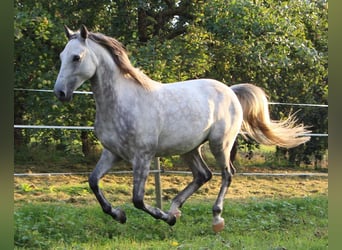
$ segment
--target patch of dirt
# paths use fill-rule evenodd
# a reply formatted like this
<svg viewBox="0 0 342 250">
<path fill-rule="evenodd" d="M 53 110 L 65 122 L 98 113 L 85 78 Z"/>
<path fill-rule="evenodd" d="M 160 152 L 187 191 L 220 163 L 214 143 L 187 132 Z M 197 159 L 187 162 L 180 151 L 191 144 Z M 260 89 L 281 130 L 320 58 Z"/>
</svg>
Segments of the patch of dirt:
<svg viewBox="0 0 342 250">
<path fill-rule="evenodd" d="M 14 197 L 15 203 L 19 205 L 22 202 L 51 202 L 51 201 L 71 203 L 75 205 L 90 204 L 97 204 L 96 199 L 88 185 L 88 177 L 85 175 L 66 175 L 64 176 L 20 177 L 14 177 Z M 226 200 L 255 198 L 259 199 L 270 198 L 303 197 L 314 195 L 328 195 L 328 177 L 271 177 L 249 176 L 235 176 L 226 196 Z M 101 180 L 100 185 L 109 201 L 115 206 L 131 202 L 133 181 L 132 175 L 107 175 Z M 161 174 L 162 197 L 164 201 L 169 201 L 190 182 L 193 180 L 191 176 Z M 219 191 L 221 180 L 221 176 L 214 176 L 211 180 L 200 188 L 197 192 L 190 197 L 190 200 L 202 200 L 215 199 Z M 155 201 L 155 180 L 152 173 L 147 180 L 145 191 L 145 200 L 152 205 Z"/>
</svg>

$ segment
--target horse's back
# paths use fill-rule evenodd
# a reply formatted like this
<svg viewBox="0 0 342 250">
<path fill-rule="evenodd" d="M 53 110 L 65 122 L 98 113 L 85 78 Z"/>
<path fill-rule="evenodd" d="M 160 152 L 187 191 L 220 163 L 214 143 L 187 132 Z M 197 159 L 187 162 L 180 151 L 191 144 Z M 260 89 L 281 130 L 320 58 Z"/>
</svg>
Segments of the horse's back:
<svg viewBox="0 0 342 250">
<path fill-rule="evenodd" d="M 239 102 L 233 91 L 229 87 L 218 81 L 209 79 L 200 79 L 176 83 L 166 84 L 159 90 L 158 97 L 160 105 L 161 126 L 158 141 L 158 150 L 160 155 L 172 153 L 179 154 L 189 151 L 210 138 L 221 137 L 233 126 L 235 131 L 240 125 L 239 118 L 235 121 L 236 117 L 232 118 L 235 114 L 242 116 L 240 109 L 241 109 Z M 234 127 L 234 123 L 239 124 Z"/>
</svg>

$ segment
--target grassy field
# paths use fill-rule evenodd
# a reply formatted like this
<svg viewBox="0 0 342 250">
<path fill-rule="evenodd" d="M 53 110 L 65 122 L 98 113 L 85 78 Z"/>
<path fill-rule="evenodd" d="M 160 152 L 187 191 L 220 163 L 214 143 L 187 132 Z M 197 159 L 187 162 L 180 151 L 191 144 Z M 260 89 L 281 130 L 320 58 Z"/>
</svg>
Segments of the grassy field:
<svg viewBox="0 0 342 250">
<path fill-rule="evenodd" d="M 328 179 L 324 177 L 269 177 L 235 176 L 226 198 L 223 216 L 226 223 L 225 230 L 216 235 L 211 228 L 211 208 L 220 186 L 220 176 L 215 176 L 189 199 L 182 208 L 182 216 L 173 228 L 133 207 L 131 199 L 133 181 L 131 175 L 107 175 L 101 180 L 100 185 L 109 201 L 115 206 L 119 206 L 124 209 L 127 215 L 127 223 L 123 225 L 113 221 L 111 217 L 103 213 L 89 187 L 86 175 L 58 176 L 51 175 L 42 177 L 14 177 L 15 225 L 15 249 L 130 249 L 194 249 L 198 250 L 225 249 L 259 249 L 263 250 L 308 249 L 328 249 Z M 262 149 L 262 154 L 253 156 L 253 165 L 248 158 L 241 154 L 237 166 L 239 172 L 274 172 L 278 173 L 299 172 L 317 172 L 311 168 L 286 168 L 279 163 L 275 164 L 267 150 L 274 149 Z M 55 162 L 48 161 L 42 157 L 40 164 L 35 161 L 30 164 L 16 164 L 16 173 L 56 172 L 87 172 L 93 169 L 95 163 L 75 163 L 67 161 L 56 168 Z M 170 175 L 162 174 L 162 194 L 164 210 L 168 209 L 172 198 L 192 180 L 191 176 Z M 148 178 L 146 186 L 145 199 L 148 204 L 155 204 L 155 185 L 153 175 Z M 188 171 L 176 156 L 170 162 L 163 158 L 162 165 L 167 169 Z M 205 156 L 210 166 L 214 165 L 211 154 Z M 266 162 L 278 167 L 264 167 Z M 118 169 L 131 169 L 124 165 Z M 57 157 L 57 163 L 63 158 Z"/>
<path fill-rule="evenodd" d="M 123 205 L 128 217 L 127 223 L 123 225 L 119 224 L 103 213 L 97 205 L 81 205 L 67 204 L 62 202 L 44 203 L 21 203 L 15 210 L 15 249 L 275 249 L 328 249 L 328 221 L 327 210 L 328 202 L 326 196 L 314 196 L 305 198 L 253 200 L 227 202 L 224 214 L 226 221 L 226 229 L 218 234 L 213 233 L 211 226 L 211 203 L 205 202 L 192 202 L 184 207 L 182 216 L 175 226 L 171 227 L 163 222 L 159 221 L 136 209 L 131 205 Z"/>
<path fill-rule="evenodd" d="M 226 197 L 223 216 L 226 222 L 225 230 L 216 235 L 211 228 L 211 207 L 218 192 L 220 177 L 216 176 L 187 201 L 182 209 L 182 216 L 175 226 L 171 227 L 161 221 L 156 220 L 147 214 L 134 208 L 131 202 L 132 182 L 131 176 L 108 176 L 104 178 L 100 184 L 109 200 L 115 205 L 125 209 L 128 218 L 126 224 L 122 225 L 112 220 L 110 216 L 104 214 L 93 195 L 89 189 L 86 176 L 63 176 L 15 178 L 14 196 L 15 200 L 15 249 L 161 249 L 278 249 L 328 249 L 328 179 L 323 177 L 307 178 L 262 178 L 238 176 L 234 178 L 231 188 Z M 162 176 L 164 209 L 167 210 L 172 197 L 190 181 L 192 177 L 174 176 Z M 154 204 L 154 179 L 150 176 L 146 188 L 146 202 Z"/>
</svg>

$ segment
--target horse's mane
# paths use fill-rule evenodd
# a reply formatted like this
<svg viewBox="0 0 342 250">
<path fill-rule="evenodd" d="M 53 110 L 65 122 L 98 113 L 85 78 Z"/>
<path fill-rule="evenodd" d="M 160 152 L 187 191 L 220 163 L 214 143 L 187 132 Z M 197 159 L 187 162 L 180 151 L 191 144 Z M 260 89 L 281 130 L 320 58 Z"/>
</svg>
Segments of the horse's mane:
<svg viewBox="0 0 342 250">
<path fill-rule="evenodd" d="M 119 68 L 122 73 L 127 77 L 131 77 L 133 79 L 139 84 L 146 89 L 151 89 L 151 79 L 141 71 L 133 66 L 130 61 L 128 57 L 127 52 L 123 44 L 111 37 L 109 37 L 101 33 L 95 33 L 89 32 L 88 38 L 97 43 L 105 47 L 112 57 L 114 61 Z"/>
</svg>

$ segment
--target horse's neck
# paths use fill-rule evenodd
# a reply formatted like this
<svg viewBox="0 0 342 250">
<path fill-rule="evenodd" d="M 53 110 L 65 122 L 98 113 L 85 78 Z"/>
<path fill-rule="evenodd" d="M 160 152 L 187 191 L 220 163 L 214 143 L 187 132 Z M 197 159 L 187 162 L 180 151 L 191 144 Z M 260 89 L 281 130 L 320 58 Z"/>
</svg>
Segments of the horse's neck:
<svg viewBox="0 0 342 250">
<path fill-rule="evenodd" d="M 100 114 L 106 115 L 110 107 L 117 106 L 118 100 L 118 94 L 117 88 L 120 83 L 114 75 L 111 75 L 106 72 L 101 72 L 105 69 L 98 69 L 95 75 L 91 80 L 92 90 L 96 104 L 97 116 Z"/>
<path fill-rule="evenodd" d="M 119 107 L 129 107 L 139 99 L 142 103 L 146 99 L 150 99 L 151 95 L 153 95 L 153 91 L 161 87 L 160 83 L 151 80 L 151 89 L 146 89 L 135 81 L 133 78 L 123 75 L 107 51 L 101 46 L 93 44 L 94 54 L 96 55 L 98 64 L 96 72 L 94 76 L 91 80 L 92 88 L 96 104 L 96 116 L 113 116 L 115 112 L 119 112 L 121 110 L 126 110 L 126 108 L 123 109 Z"/>
<path fill-rule="evenodd" d="M 96 114 L 97 118 L 108 119 L 108 116 L 111 117 L 121 110 L 124 110 L 120 106 L 127 106 L 129 102 L 135 99 L 134 97 L 140 92 L 145 90 L 142 87 L 135 83 L 134 80 L 124 76 L 119 70 L 111 58 L 108 60 L 104 60 L 104 58 L 99 58 L 99 63 L 95 76 L 91 79 L 92 89 L 96 104 Z"/>
</svg>

